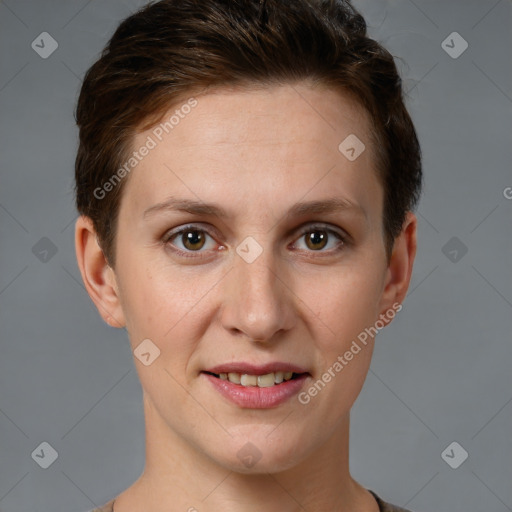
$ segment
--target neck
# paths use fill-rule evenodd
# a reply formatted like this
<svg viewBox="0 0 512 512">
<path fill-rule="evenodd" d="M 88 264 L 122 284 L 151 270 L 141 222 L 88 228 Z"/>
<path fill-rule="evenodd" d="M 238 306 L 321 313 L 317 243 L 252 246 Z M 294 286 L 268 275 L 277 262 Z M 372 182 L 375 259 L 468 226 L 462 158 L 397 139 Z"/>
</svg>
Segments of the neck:
<svg viewBox="0 0 512 512">
<path fill-rule="evenodd" d="M 194 447 L 167 425 L 149 401 L 144 400 L 144 407 L 146 426 L 146 464 L 143 473 L 136 482 L 115 500 L 115 512 L 129 512 L 134 510 L 205 512 L 258 512 L 263 508 L 266 512 L 301 512 L 305 510 L 316 512 L 329 510 L 339 512 L 374 512 L 378 510 L 374 499 L 369 492 L 352 479 L 349 470 L 349 416 L 344 417 L 327 442 L 289 469 L 277 472 L 245 473 L 235 472 L 221 465 L 204 453 Z"/>
</svg>

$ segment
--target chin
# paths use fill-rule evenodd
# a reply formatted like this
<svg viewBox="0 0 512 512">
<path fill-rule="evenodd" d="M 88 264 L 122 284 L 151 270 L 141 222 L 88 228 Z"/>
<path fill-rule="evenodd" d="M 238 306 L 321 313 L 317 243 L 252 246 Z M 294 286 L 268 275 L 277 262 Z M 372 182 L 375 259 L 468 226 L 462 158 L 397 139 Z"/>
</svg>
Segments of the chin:
<svg viewBox="0 0 512 512">
<path fill-rule="evenodd" d="M 211 454 L 212 458 L 227 470 L 242 474 L 259 474 L 276 473 L 285 471 L 297 465 L 304 456 L 303 450 L 298 450 L 300 444 L 298 439 L 294 440 L 293 436 L 276 436 L 272 439 L 273 434 L 269 434 L 275 426 L 271 428 L 266 424 L 259 434 L 254 432 L 254 425 L 252 434 L 234 437 L 223 453 Z"/>
</svg>

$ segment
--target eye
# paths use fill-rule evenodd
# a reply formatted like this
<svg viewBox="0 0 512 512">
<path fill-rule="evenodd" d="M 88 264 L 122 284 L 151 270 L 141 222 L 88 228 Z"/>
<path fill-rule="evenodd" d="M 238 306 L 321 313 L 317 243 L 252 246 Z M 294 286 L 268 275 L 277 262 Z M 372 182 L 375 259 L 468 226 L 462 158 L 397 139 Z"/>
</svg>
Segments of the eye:
<svg viewBox="0 0 512 512">
<path fill-rule="evenodd" d="M 163 242 L 172 246 L 175 251 L 186 256 L 190 255 L 186 253 L 202 253 L 201 248 L 211 249 L 215 248 L 216 244 L 212 237 L 207 231 L 196 226 L 186 226 L 177 231 L 167 233 L 163 238 Z M 206 246 L 209 238 L 211 240 L 210 247 Z"/>
<path fill-rule="evenodd" d="M 169 247 L 180 256 L 187 257 L 205 257 L 208 250 L 213 250 L 218 245 L 208 231 L 195 225 L 187 225 L 176 231 L 170 231 L 163 236 L 162 242 Z M 341 251 L 347 243 L 347 238 L 343 233 L 323 225 L 309 225 L 300 232 L 299 240 L 303 239 L 305 243 L 305 247 L 295 242 L 294 249 L 304 250 L 308 252 L 329 253 Z"/>
<path fill-rule="evenodd" d="M 299 239 L 300 240 L 304 239 L 305 242 L 306 250 L 310 252 L 331 252 L 328 250 L 322 250 L 330 244 L 332 245 L 327 249 L 333 249 L 334 251 L 341 250 L 346 243 L 346 239 L 344 235 L 333 229 L 331 229 L 323 225 L 311 225 L 301 231 Z M 298 248 L 302 250 L 303 246 Z"/>
</svg>

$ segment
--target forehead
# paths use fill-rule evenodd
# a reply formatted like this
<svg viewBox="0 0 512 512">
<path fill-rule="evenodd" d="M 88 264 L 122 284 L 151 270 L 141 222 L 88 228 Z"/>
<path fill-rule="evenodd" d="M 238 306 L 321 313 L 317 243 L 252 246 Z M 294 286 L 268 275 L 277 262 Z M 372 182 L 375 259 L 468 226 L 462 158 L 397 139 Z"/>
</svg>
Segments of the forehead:
<svg viewBox="0 0 512 512">
<path fill-rule="evenodd" d="M 122 202 L 130 212 L 140 212 L 169 195 L 179 195 L 208 202 L 228 197 L 248 213 L 252 207 L 251 201 L 258 202 L 260 207 L 282 203 L 287 195 L 296 200 L 309 193 L 308 200 L 320 195 L 339 193 L 351 200 L 369 205 L 373 202 L 379 204 L 381 191 L 375 170 L 374 144 L 371 140 L 369 115 L 358 103 L 332 89 L 297 84 L 244 90 L 223 88 L 194 96 L 194 101 L 185 99 L 166 112 L 159 123 L 135 136 L 132 147 L 134 152 L 146 145 L 152 146 L 130 174 Z"/>
</svg>

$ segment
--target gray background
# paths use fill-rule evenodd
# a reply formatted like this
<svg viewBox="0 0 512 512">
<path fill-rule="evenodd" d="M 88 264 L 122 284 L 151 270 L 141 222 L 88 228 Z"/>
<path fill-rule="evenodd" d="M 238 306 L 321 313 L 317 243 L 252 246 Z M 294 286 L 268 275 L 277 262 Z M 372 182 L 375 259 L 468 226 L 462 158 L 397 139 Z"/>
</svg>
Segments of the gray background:
<svg viewBox="0 0 512 512">
<path fill-rule="evenodd" d="M 355 2 L 367 19 L 371 34 L 396 56 L 408 94 L 408 104 L 418 130 L 424 154 L 425 190 L 419 208 L 419 248 L 410 290 L 402 313 L 379 335 L 370 373 L 352 414 L 351 465 L 354 478 L 392 502 L 420 512 L 495 512 L 512 510 L 512 350 L 511 338 L 512 288 L 512 199 L 512 140 L 512 0 L 360 0 Z M 81 284 L 73 247 L 74 209 L 72 187 L 77 133 L 72 115 L 81 78 L 120 21 L 145 2 L 141 1 L 10 0 L 0 2 L 0 246 L 0 511 L 5 512 L 79 512 L 103 503 L 129 486 L 142 472 L 144 461 L 144 430 L 140 387 L 125 332 L 104 325 Z M 440 454 L 455 440 L 470 454 L 456 470 L 449 466 Z M 30 45 L 45 30 L 59 43 L 56 51 L 44 60 Z M 455 30 L 468 42 L 468 49 L 455 59 L 446 52 L 441 43 Z M 57 451 L 59 458 L 47 469 L 42 469 L 31 454 L 45 441 Z M 452 52 L 462 49 L 459 39 L 447 40 Z M 461 448 L 448 452 L 452 463 L 460 460 Z"/>
</svg>

